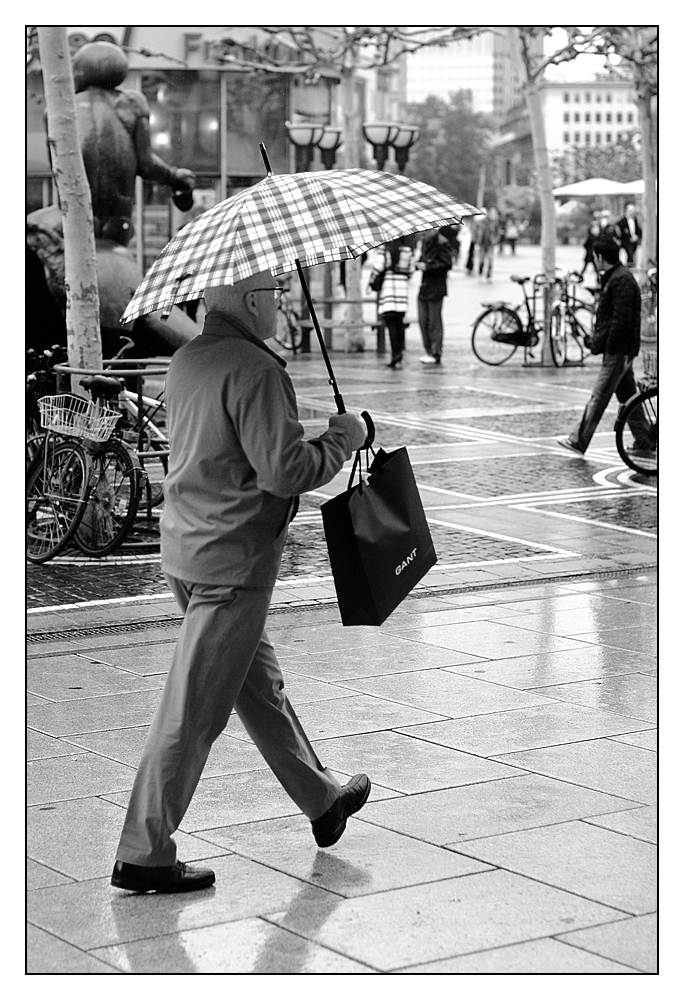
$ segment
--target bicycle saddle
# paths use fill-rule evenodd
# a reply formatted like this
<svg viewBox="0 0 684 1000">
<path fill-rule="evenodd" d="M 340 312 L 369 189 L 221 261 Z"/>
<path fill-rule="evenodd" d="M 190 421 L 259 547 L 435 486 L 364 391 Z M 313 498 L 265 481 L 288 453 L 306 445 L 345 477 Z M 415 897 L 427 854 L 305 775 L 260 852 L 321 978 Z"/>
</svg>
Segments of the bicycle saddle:
<svg viewBox="0 0 684 1000">
<path fill-rule="evenodd" d="M 123 379 L 99 375 L 83 377 L 79 383 L 84 388 L 91 393 L 93 399 L 103 398 L 108 400 L 118 396 L 124 387 L 124 383 Z"/>
<path fill-rule="evenodd" d="M 510 278 L 511 281 L 522 285 L 524 283 L 530 280 L 529 277 L 523 277 L 516 275 L 511 275 Z"/>
<path fill-rule="evenodd" d="M 497 308 L 506 307 L 511 308 L 511 303 L 506 300 L 495 300 L 497 301 L 482 302 L 481 305 L 486 308 Z"/>
</svg>

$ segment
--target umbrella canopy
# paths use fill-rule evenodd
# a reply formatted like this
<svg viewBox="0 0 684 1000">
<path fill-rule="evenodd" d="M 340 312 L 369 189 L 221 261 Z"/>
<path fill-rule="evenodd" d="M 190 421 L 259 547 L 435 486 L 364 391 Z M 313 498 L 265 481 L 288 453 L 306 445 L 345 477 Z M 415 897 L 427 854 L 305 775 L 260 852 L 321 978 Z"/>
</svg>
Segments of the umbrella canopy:
<svg viewBox="0 0 684 1000">
<path fill-rule="evenodd" d="M 632 182 L 627 182 L 622 185 L 622 194 L 628 195 L 631 194 L 639 194 L 643 195 L 645 191 L 645 184 L 643 178 Z"/>
<path fill-rule="evenodd" d="M 620 195 L 625 193 L 625 185 L 605 178 L 592 178 L 585 180 L 553 189 L 554 196 L 582 197 L 603 196 Z"/>
<path fill-rule="evenodd" d="M 465 216 L 482 214 L 477 208 L 457 201 L 426 184 L 401 175 L 362 169 L 350 169 L 308 173 L 269 175 L 254 186 L 228 198 L 189 223 L 166 245 L 129 302 L 121 320 L 122 324 L 159 309 L 167 311 L 175 304 L 200 298 L 207 287 L 229 285 L 267 269 L 275 276 L 308 266 L 354 258 L 392 239 L 442 226 L 459 224 Z"/>
</svg>

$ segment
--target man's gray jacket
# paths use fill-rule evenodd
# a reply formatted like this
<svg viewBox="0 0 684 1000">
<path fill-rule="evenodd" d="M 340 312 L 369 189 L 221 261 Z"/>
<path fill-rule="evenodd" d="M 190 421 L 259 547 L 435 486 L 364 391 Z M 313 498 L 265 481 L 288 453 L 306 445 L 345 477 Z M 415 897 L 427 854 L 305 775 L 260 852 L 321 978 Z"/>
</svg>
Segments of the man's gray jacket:
<svg viewBox="0 0 684 1000">
<path fill-rule="evenodd" d="M 162 569 L 167 573 L 185 581 L 263 588 L 274 586 L 296 497 L 329 482 L 353 453 L 349 436 L 341 427 L 330 428 L 317 438 L 304 442 L 293 385 L 285 369 L 285 362 L 241 324 L 217 309 L 207 313 L 202 334 L 173 354 L 167 377 L 166 398 L 170 453 L 161 526 Z"/>
</svg>

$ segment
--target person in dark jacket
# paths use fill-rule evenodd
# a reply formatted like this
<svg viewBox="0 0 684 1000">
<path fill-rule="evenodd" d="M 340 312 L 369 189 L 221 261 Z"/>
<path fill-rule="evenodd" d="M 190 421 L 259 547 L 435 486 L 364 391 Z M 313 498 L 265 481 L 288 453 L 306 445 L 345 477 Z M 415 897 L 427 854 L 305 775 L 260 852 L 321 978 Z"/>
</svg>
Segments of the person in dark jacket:
<svg viewBox="0 0 684 1000">
<path fill-rule="evenodd" d="M 600 275 L 601 289 L 591 347 L 592 354 L 603 354 L 601 370 L 579 423 L 567 438 L 559 439 L 560 445 L 581 455 L 585 452 L 614 392 L 621 404 L 625 402 L 637 392 L 632 368 L 633 360 L 640 348 L 641 294 L 638 284 L 630 270 L 619 262 L 619 247 L 608 235 L 597 240 L 594 249 L 596 265 Z M 651 428 L 640 410 L 630 421 L 630 428 L 634 437 L 634 450 L 640 453 L 651 453 L 656 443 L 651 440 Z"/>
<path fill-rule="evenodd" d="M 421 257 L 415 268 L 424 272 L 418 295 L 418 316 L 421 333 L 426 354 L 420 359 L 422 364 L 439 365 L 441 361 L 443 338 L 442 307 L 444 298 L 447 294 L 447 274 L 452 266 L 451 244 L 442 228 L 431 232 L 423 241 Z"/>
<path fill-rule="evenodd" d="M 636 250 L 640 243 L 642 234 L 642 230 L 635 213 L 635 207 L 633 203 L 628 203 L 625 207 L 625 215 L 617 222 L 617 232 L 621 247 L 626 252 L 626 262 L 628 267 L 634 267 Z"/>
</svg>

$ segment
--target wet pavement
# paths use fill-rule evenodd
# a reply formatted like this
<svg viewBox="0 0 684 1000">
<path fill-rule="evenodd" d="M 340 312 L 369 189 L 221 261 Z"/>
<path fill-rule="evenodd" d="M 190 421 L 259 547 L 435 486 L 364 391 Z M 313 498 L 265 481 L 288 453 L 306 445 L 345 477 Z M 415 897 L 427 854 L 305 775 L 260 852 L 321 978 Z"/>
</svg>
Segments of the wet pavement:
<svg viewBox="0 0 684 1000">
<path fill-rule="evenodd" d="M 596 374 L 597 360 L 570 370 L 524 368 L 516 357 L 500 369 L 485 368 L 469 351 L 469 328 L 483 298 L 518 297 L 508 272 L 534 273 L 534 248 L 522 248 L 518 260 L 496 258 L 497 279 L 490 284 L 454 272 L 447 301 L 444 365 L 425 369 L 416 323 L 409 327 L 405 368 L 390 372 L 376 353 L 332 356 L 347 408 L 368 408 L 376 421 L 378 446 L 408 446 L 440 562 L 381 628 L 341 628 L 318 508 L 347 485 L 348 469 L 317 493 L 305 496 L 290 534 L 268 622 L 293 703 L 321 758 L 341 779 L 365 769 L 374 783 L 371 799 L 332 850 L 316 850 L 308 825 L 280 788 L 236 719 L 219 739 L 177 839 L 182 860 L 211 859 L 217 886 L 189 897 L 140 897 L 112 890 L 108 879 L 130 786 L 181 622 L 162 575 L 153 531 L 112 558 L 88 561 L 73 553 L 28 571 L 29 689 L 28 879 L 29 973 L 573 973 L 636 974 L 656 971 L 656 581 L 657 483 L 625 469 L 615 450 L 610 408 L 584 460 L 562 451 L 554 441 L 577 421 Z M 332 408 L 324 368 L 316 348 L 310 356 L 288 359 L 308 435 L 320 433 Z M 571 266 L 578 248 L 561 248 Z"/>
</svg>

